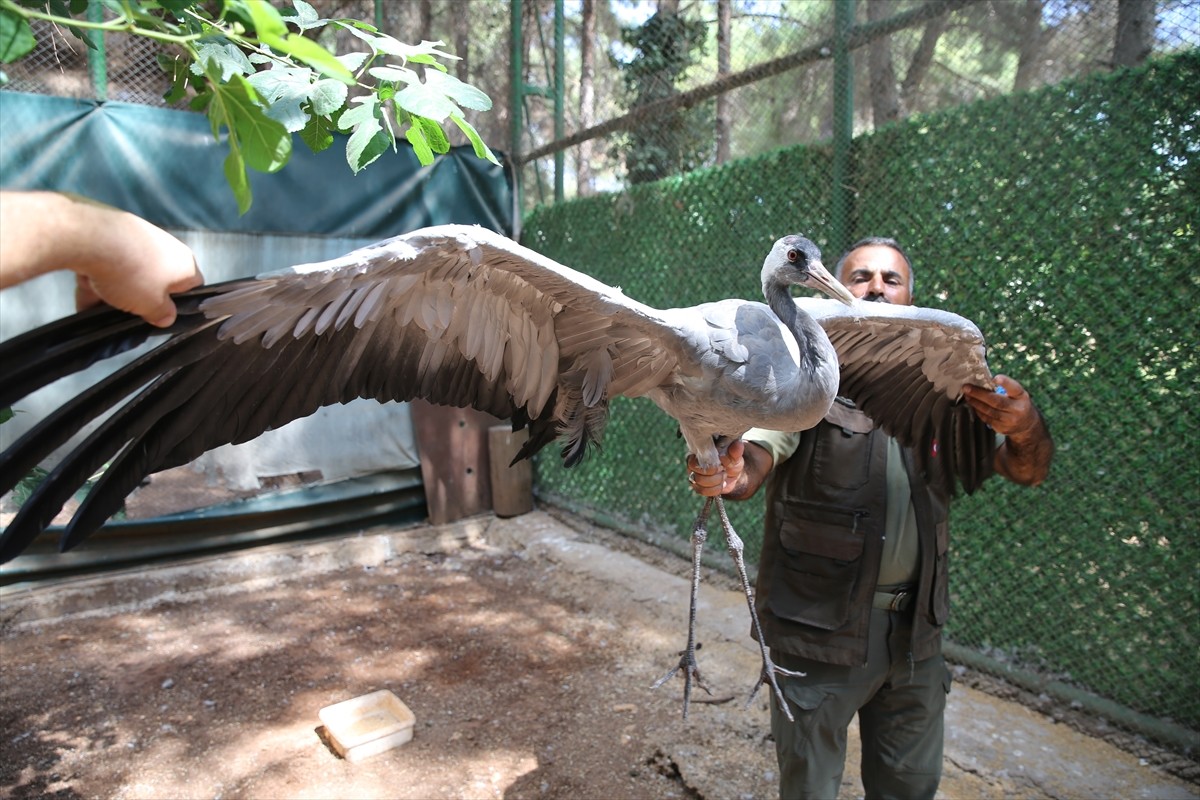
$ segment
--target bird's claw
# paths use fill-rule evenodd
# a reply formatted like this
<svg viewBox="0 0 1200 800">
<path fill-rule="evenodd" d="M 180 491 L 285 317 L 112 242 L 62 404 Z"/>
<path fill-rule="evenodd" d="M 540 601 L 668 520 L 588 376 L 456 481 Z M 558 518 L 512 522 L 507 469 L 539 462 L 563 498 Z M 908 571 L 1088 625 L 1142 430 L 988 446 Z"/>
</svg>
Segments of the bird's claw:
<svg viewBox="0 0 1200 800">
<path fill-rule="evenodd" d="M 684 691 L 683 718 L 687 719 L 689 710 L 692 685 L 697 686 L 707 694 L 711 695 L 712 691 L 704 682 L 701 676 L 695 656 L 694 651 L 685 650 L 681 655 L 678 664 L 673 667 L 652 685 L 651 689 L 657 689 L 681 671 L 684 679 Z"/>
<path fill-rule="evenodd" d="M 776 679 L 776 675 L 782 675 L 786 677 L 805 677 L 806 673 L 787 669 L 777 666 L 763 649 L 763 665 L 758 679 L 746 700 L 744 707 L 748 708 L 759 690 L 765 683 L 769 683 L 773 691 L 779 705 L 789 722 L 795 721 L 783 692 Z"/>
</svg>

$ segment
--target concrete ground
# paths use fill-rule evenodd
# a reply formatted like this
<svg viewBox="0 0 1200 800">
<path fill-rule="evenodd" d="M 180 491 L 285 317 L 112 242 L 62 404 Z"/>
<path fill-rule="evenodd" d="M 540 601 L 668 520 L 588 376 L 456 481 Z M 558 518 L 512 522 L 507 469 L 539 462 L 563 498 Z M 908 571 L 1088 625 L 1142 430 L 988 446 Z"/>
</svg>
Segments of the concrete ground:
<svg viewBox="0 0 1200 800">
<path fill-rule="evenodd" d="M 706 571 L 699 613 L 700 666 L 715 695 L 693 705 L 687 722 L 679 718 L 680 686 L 648 687 L 673 661 L 686 636 L 688 562 L 564 516 L 537 511 L 514 519 L 480 517 L 446 526 L 373 530 L 339 539 L 269 546 L 250 551 L 0 592 L 3 658 L 0 662 L 0 787 L 11 797 L 552 797 L 753 798 L 775 796 L 774 758 L 762 693 L 746 708 L 742 702 L 758 670 L 758 654 L 747 634 L 746 601 L 726 577 Z M 1150 763 L 1015 703 L 956 684 L 949 698 L 943 798 L 1200 798 L 1200 788 L 1163 772 Z M 414 741 L 358 764 L 337 758 L 322 739 L 318 709 L 379 688 L 393 689 L 418 717 Z M 855 732 L 841 797 L 862 797 Z"/>
</svg>

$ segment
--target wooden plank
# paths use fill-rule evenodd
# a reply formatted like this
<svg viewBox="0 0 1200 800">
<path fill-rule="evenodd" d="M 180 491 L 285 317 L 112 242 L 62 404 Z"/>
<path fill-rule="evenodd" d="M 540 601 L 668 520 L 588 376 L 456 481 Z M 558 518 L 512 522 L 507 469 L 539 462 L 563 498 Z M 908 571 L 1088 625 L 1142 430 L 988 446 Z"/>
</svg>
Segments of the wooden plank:
<svg viewBox="0 0 1200 800">
<path fill-rule="evenodd" d="M 410 403 L 428 509 L 430 524 L 442 524 L 488 511 L 493 507 L 488 452 L 488 429 L 500 422 L 494 416 L 471 409 L 445 407 L 418 400 Z"/>
<path fill-rule="evenodd" d="M 533 511 L 532 482 L 532 466 L 529 459 L 524 459 L 510 466 L 511 462 L 529 437 L 526 429 L 514 433 L 509 424 L 490 427 L 488 433 L 490 474 L 493 509 L 497 516 L 504 517 L 518 516 Z"/>
</svg>

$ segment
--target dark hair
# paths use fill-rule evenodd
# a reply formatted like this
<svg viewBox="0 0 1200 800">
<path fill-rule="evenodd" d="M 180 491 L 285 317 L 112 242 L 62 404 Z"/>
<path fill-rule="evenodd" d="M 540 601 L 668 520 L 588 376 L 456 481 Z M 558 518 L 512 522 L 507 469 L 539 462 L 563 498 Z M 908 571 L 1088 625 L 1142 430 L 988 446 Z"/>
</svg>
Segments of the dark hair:
<svg viewBox="0 0 1200 800">
<path fill-rule="evenodd" d="M 915 274 L 911 260 L 897 240 L 887 237 L 872 236 L 863 238 L 851 245 L 842 255 L 837 262 L 835 268 L 835 277 L 840 278 L 844 262 L 853 251 L 866 246 L 883 246 L 891 248 L 901 255 L 909 269 L 909 294 L 913 294 L 915 282 Z"/>
</svg>

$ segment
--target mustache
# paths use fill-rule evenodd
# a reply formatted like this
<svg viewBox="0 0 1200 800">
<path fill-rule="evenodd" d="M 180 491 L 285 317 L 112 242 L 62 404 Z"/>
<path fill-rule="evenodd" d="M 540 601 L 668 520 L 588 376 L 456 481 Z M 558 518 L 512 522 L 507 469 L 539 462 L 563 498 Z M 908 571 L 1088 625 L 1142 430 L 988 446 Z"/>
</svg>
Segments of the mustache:
<svg viewBox="0 0 1200 800">
<path fill-rule="evenodd" d="M 885 295 L 879 294 L 870 294 L 861 299 L 870 302 L 874 302 L 890 304 L 890 300 Z"/>
</svg>

